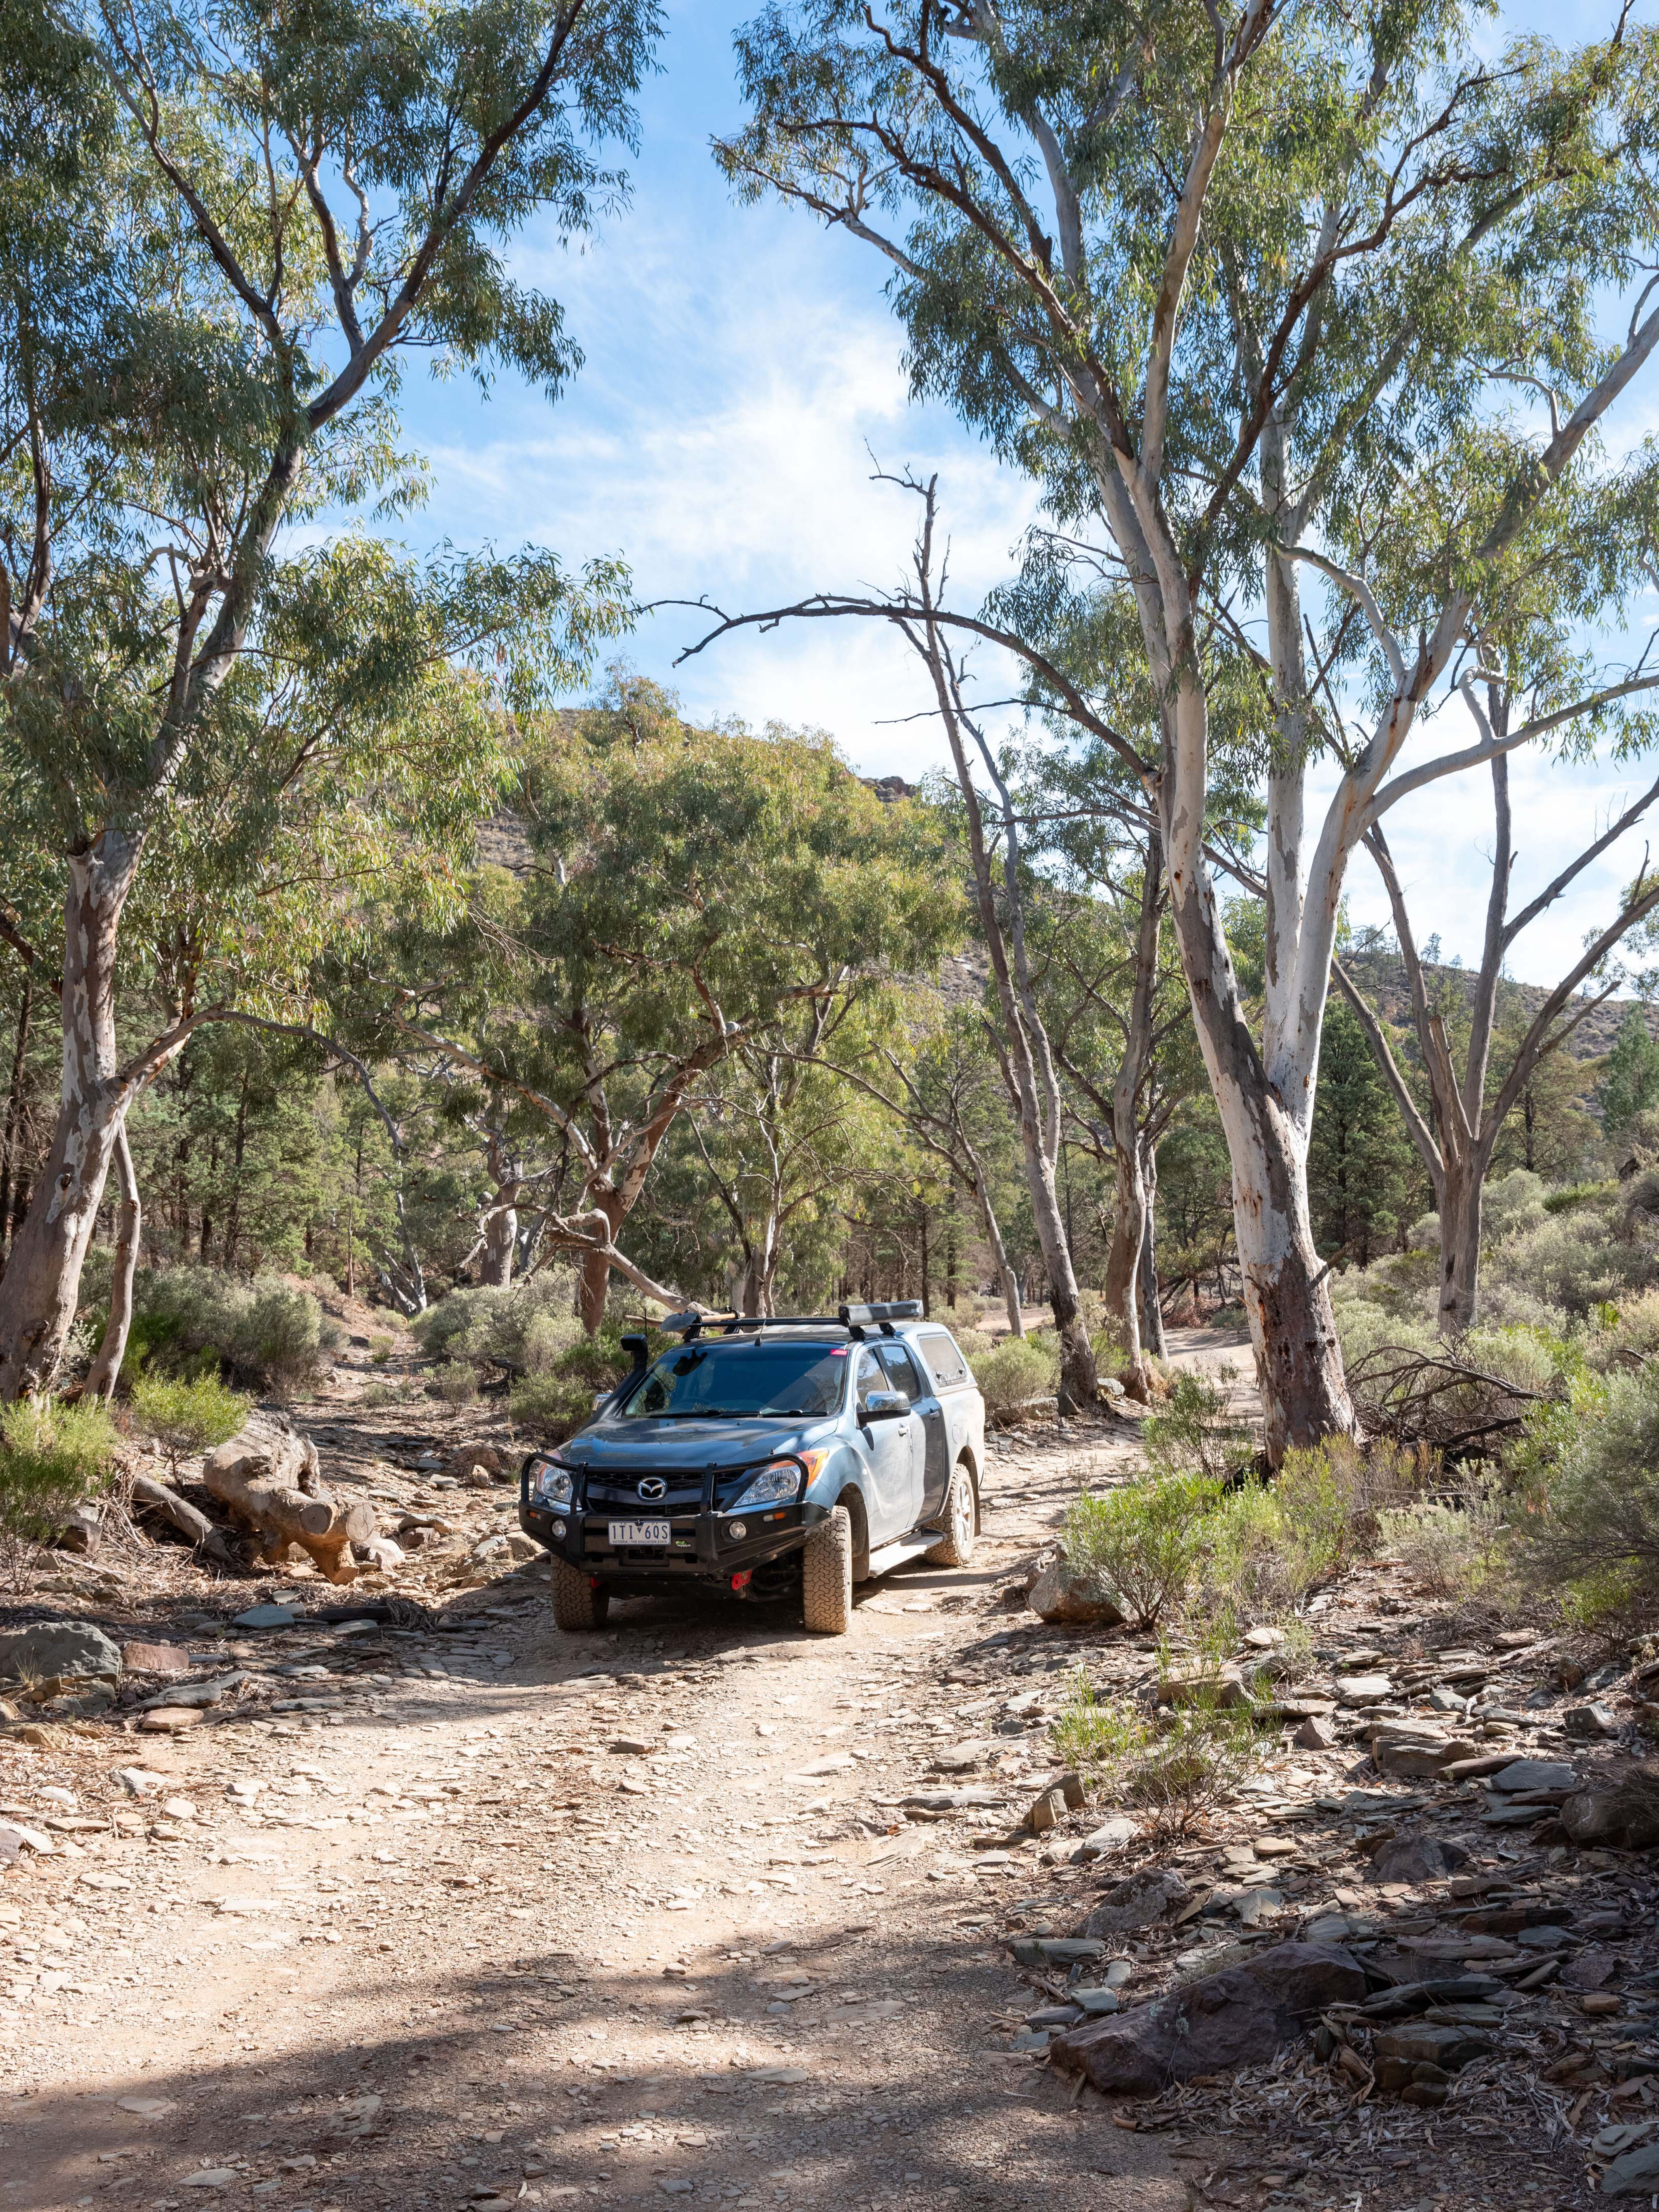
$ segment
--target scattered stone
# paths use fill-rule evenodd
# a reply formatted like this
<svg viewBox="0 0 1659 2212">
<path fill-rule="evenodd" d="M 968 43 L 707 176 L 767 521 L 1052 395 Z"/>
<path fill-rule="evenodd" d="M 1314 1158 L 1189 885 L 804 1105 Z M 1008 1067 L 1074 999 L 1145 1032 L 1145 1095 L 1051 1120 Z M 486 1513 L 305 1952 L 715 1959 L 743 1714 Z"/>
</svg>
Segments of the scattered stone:
<svg viewBox="0 0 1659 2212">
<path fill-rule="evenodd" d="M 1562 1723 L 1569 1736 L 1583 1741 L 1592 1741 L 1617 1735 L 1620 1724 L 1616 1716 L 1606 1704 L 1598 1701 L 1583 1705 L 1568 1708 L 1562 1715 Z"/>
<path fill-rule="evenodd" d="M 1336 1687 L 1339 1704 L 1350 1708 L 1366 1707 L 1382 1703 L 1394 1695 L 1394 1684 L 1385 1674 L 1347 1675 L 1340 1680 Z"/>
<path fill-rule="evenodd" d="M 1084 1933 L 1091 1937 L 1139 1931 L 1163 1920 L 1172 1910 L 1188 1902 L 1191 1893 L 1185 1879 L 1171 1869 L 1146 1869 L 1115 1884 L 1087 1917 Z"/>
<path fill-rule="evenodd" d="M 55 1848 L 50 1838 L 41 1832 L 11 1820 L 0 1820 L 0 1850 L 9 1857 L 15 1857 L 24 1850 L 40 1855 L 51 1855 Z"/>
<path fill-rule="evenodd" d="M 1115 1987 L 1078 1988 L 1073 1993 L 1076 2002 L 1087 2017 L 1103 2017 L 1118 2012 L 1121 2002 L 1119 1991 Z"/>
<path fill-rule="evenodd" d="M 1026 1602 L 1045 1622 L 1052 1624 L 1117 1626 L 1125 1617 L 1116 1593 L 1102 1579 L 1073 1565 L 1060 1555 L 1043 1566 L 1026 1595 Z"/>
<path fill-rule="evenodd" d="M 654 1747 L 649 1740 L 629 1736 L 620 1736 L 612 1740 L 608 1747 L 613 1754 L 631 1755 L 642 1755 L 649 1753 Z"/>
<path fill-rule="evenodd" d="M 1091 1963 L 1104 1957 L 1105 1945 L 1102 1942 L 1081 1938 L 1018 1937 L 1011 1945 L 1017 1963 L 1029 1966 L 1052 1965 L 1071 1966 L 1083 1963 Z"/>
<path fill-rule="evenodd" d="M 1267 1626 L 1257 1626 L 1246 1630 L 1243 1640 L 1245 1645 L 1253 1650 L 1265 1651 L 1274 1651 L 1281 1649 L 1285 1642 L 1285 1632 L 1281 1629 Z"/>
<path fill-rule="evenodd" d="M 242 2178 L 234 2168 L 204 2168 L 196 2170 L 183 2177 L 179 2185 L 184 2187 L 209 2188 L 222 2188 L 240 2183 Z"/>
<path fill-rule="evenodd" d="M 1173 1667 L 1158 1680 L 1156 1698 L 1160 1705 L 1183 1705 L 1212 1704 L 1221 1708 L 1235 1708 L 1252 1702 L 1240 1668 L 1233 1662 L 1225 1662 L 1218 1668 L 1200 1662 Z"/>
<path fill-rule="evenodd" d="M 1567 1965 L 1560 1977 L 1562 1986 L 1581 1992 L 1591 1992 L 1600 1990 L 1617 1970 L 1619 1962 L 1614 1954 L 1591 1948 Z"/>
<path fill-rule="evenodd" d="M 1037 1834 L 1047 1833 L 1064 1820 L 1067 1808 L 1063 1792 L 1056 1787 L 1042 1790 L 1032 1802 L 1024 1816 L 1024 1825 Z"/>
<path fill-rule="evenodd" d="M 120 1656 L 128 1671 L 175 1675 L 188 1674 L 191 1670 L 191 1659 L 186 1648 L 175 1644 L 134 1641 L 120 1646 Z"/>
<path fill-rule="evenodd" d="M 1616 1995 L 1606 1992 L 1590 1992 L 1582 1996 L 1579 2001 L 1581 2011 L 1588 2016 L 1608 2016 L 1616 2014 L 1621 2010 L 1621 1999 Z"/>
<path fill-rule="evenodd" d="M 1646 1768 L 1633 1769 L 1610 1785 L 1585 1787 L 1568 1796 L 1560 1806 L 1559 1816 L 1569 1842 L 1578 1844 L 1608 1843 L 1638 1850 L 1659 1843 L 1659 1773 Z"/>
<path fill-rule="evenodd" d="M 1435 1775 L 1461 1751 L 1468 1751 L 1468 1746 L 1451 1743 L 1443 1735 L 1402 1735 L 1389 1732 L 1374 1739 L 1371 1754 L 1379 1771 L 1415 1779 Z"/>
<path fill-rule="evenodd" d="M 140 2096 L 129 2096 L 118 2099 L 117 2105 L 118 2110 L 145 2118 L 159 2118 L 173 2110 L 175 2100 Z"/>
<path fill-rule="evenodd" d="M 1139 1825 L 1126 1815 L 1117 1815 L 1109 1820 L 1084 1839 L 1071 1856 L 1074 1863 L 1086 1863 L 1121 1849 L 1139 1833 Z"/>
<path fill-rule="evenodd" d="M 114 1770 L 114 1778 L 129 1796 L 142 1797 L 166 1785 L 168 1777 L 148 1771 L 141 1767 L 128 1766 Z"/>
<path fill-rule="evenodd" d="M 1523 1759 L 1513 1761 L 1492 1777 L 1491 1787 L 1501 1792 L 1517 1794 L 1547 1790 L 1571 1790 L 1577 1786 L 1577 1771 L 1569 1762 Z"/>
<path fill-rule="evenodd" d="M 1333 1749 L 1339 1741 L 1338 1732 L 1331 1721 L 1317 1717 L 1311 1717 L 1303 1721 L 1291 1739 L 1295 1747 L 1306 1750 L 1321 1751 Z"/>
<path fill-rule="evenodd" d="M 1282 2045 L 1301 2033 L 1306 2019 L 1336 2004 L 1358 2002 L 1365 1993 L 1365 1972 L 1351 1954 L 1339 1948 L 1291 1942 L 1255 1953 L 1248 1964 L 1229 1967 L 1155 2003 L 1062 2033 L 1048 2045 L 1053 2063 L 1081 2074 L 1098 2091 L 1143 2096 L 1158 2095 L 1172 2082 L 1271 2060 Z"/>
<path fill-rule="evenodd" d="M 120 1649 L 92 1622 L 70 1620 L 40 1623 L 0 1635 L 0 1678 L 28 1680 L 86 1676 L 118 1678 L 123 1669 Z"/>
<path fill-rule="evenodd" d="M 1650 2143 L 1624 2152 L 1609 2164 L 1601 2177 L 1601 2194 L 1610 2197 L 1630 2196 L 1647 2197 L 1659 2191 L 1659 2143 Z"/>
<path fill-rule="evenodd" d="M 1445 1880 L 1468 1862 L 1469 1854 L 1455 1843 L 1418 1832 L 1389 1838 L 1373 1854 L 1366 1879 L 1371 1883 L 1416 1885 Z"/>
<path fill-rule="evenodd" d="M 199 1723 L 204 1717 L 202 1707 L 162 1706 L 146 1711 L 135 1725 L 139 1732 L 165 1734 L 179 1733 Z"/>
<path fill-rule="evenodd" d="M 376 1534 L 353 1547 L 365 1563 L 373 1565 L 385 1572 L 392 1572 L 404 1563 L 406 1554 L 402 1546 L 392 1535 Z"/>
<path fill-rule="evenodd" d="M 276 1604 L 267 1604 L 254 1607 L 234 1617 L 231 1626 L 244 1629 L 277 1629 L 295 1625 L 298 1617 L 291 1607 Z"/>
</svg>

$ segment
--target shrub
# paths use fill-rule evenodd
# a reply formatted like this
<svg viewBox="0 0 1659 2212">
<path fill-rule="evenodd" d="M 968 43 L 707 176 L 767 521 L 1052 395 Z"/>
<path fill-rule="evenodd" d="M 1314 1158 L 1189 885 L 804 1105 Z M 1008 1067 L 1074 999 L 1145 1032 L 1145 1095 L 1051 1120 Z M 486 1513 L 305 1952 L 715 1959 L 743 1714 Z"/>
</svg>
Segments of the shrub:
<svg viewBox="0 0 1659 2212">
<path fill-rule="evenodd" d="M 1511 1517 L 1508 1551 L 1526 1587 L 1585 1625 L 1636 1633 L 1659 1625 L 1659 1366 L 1578 1377 L 1565 1401 L 1540 1409 L 1517 1460 L 1523 1481 L 1518 1510 Z"/>
<path fill-rule="evenodd" d="M 440 1364 L 430 1387 L 434 1393 L 444 1402 L 453 1405 L 469 1402 L 477 1395 L 477 1382 L 474 1369 L 465 1361 L 449 1360 Z"/>
<path fill-rule="evenodd" d="M 139 1273 L 135 1281 L 133 1320 L 127 1355 L 132 1365 L 177 1375 L 199 1370 L 204 1359 L 270 1390 L 287 1395 L 315 1382 L 343 1332 L 325 1319 L 317 1298 L 270 1275 L 243 1283 L 213 1268 L 180 1265 Z"/>
<path fill-rule="evenodd" d="M 41 1550 L 54 1540 L 76 1508 L 104 1489 L 117 1443 L 110 1412 L 100 1400 L 91 1399 L 72 1403 L 53 1401 L 27 1401 L 0 1408 L 0 1558 L 15 1588 L 19 1586 Z"/>
<path fill-rule="evenodd" d="M 161 1447 L 175 1475 L 181 1460 L 204 1452 L 236 1435 L 245 1421 L 252 1401 L 228 1389 L 215 1376 L 205 1375 L 188 1379 L 141 1373 L 133 1383 L 131 1401 L 132 1415 L 138 1427 Z"/>
<path fill-rule="evenodd" d="M 1487 1583 L 1493 1572 L 1504 1523 L 1502 1500 L 1496 1483 L 1472 1482 L 1451 1497 L 1422 1499 L 1408 1506 L 1386 1509 L 1380 1514 L 1382 1547 L 1419 1585 L 1438 1596 L 1472 1596 Z"/>
<path fill-rule="evenodd" d="M 372 1364 L 380 1366 L 384 1365 L 389 1360 L 394 1346 L 394 1340 L 391 1335 L 382 1333 L 376 1333 L 370 1335 L 369 1342 Z"/>
<path fill-rule="evenodd" d="M 1218 1483 L 1236 1475 L 1255 1459 L 1256 1447 L 1253 1432 L 1229 1411 L 1225 1386 L 1232 1370 L 1223 1370 L 1223 1383 L 1191 1370 L 1178 1371 L 1170 1378 L 1164 1411 L 1148 1416 L 1141 1426 L 1146 1458 L 1158 1474 L 1170 1475 L 1194 1474 Z"/>
<path fill-rule="evenodd" d="M 1130 1483 L 1106 1493 L 1078 1498 L 1066 1516 L 1061 1540 L 1070 1564 L 1101 1579 L 1116 1592 L 1137 1626 L 1151 1626 L 1189 1589 L 1210 1540 L 1209 1520 L 1223 1496 L 1219 1485 L 1206 1477 L 1188 1474 Z"/>
<path fill-rule="evenodd" d="M 501 1359 L 536 1371 L 547 1371 L 550 1363 L 583 1335 L 574 1310 L 574 1277 L 568 1268 L 549 1268 L 503 1289 L 491 1288 L 452 1291 L 413 1321 L 410 1327 L 425 1354 L 438 1360 Z"/>
<path fill-rule="evenodd" d="M 1230 1797 L 1259 1755 L 1254 1725 L 1247 1708 L 1227 1708 L 1204 1698 L 1150 1719 L 1133 1706 L 1099 1699 L 1086 1675 L 1079 1670 L 1066 1711 L 1051 1731 L 1060 1757 L 1082 1771 L 1104 1777 L 1115 1802 L 1148 1812 L 1155 1832 L 1183 1835 Z"/>
<path fill-rule="evenodd" d="M 988 1418 L 1007 1419 L 1032 1398 L 1051 1395 L 1057 1389 L 1059 1369 L 1058 1340 L 1051 1337 L 1041 1340 L 1030 1338 L 999 1340 L 993 1349 L 969 1358 L 973 1374 L 985 1401 Z"/>
<path fill-rule="evenodd" d="M 595 1340 L 580 1336 L 544 1371 L 533 1372 L 514 1385 L 510 1400 L 510 1414 L 514 1423 L 532 1430 L 543 1443 L 554 1443 L 563 1440 L 591 1416 L 596 1394 L 613 1389 L 628 1373 L 631 1361 L 622 1351 L 617 1334 L 607 1326 Z"/>
</svg>

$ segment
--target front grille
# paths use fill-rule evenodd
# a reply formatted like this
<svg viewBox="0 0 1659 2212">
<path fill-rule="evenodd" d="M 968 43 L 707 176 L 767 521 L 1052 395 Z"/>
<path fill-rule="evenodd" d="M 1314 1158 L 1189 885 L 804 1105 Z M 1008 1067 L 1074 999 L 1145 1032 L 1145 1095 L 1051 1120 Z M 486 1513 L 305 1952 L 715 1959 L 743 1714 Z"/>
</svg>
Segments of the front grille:
<svg viewBox="0 0 1659 2212">
<path fill-rule="evenodd" d="M 641 1498 L 637 1485 L 650 1470 L 625 1474 L 589 1475 L 585 1488 L 586 1503 L 590 1510 L 602 1510 L 636 1518 L 699 1511 L 702 1505 L 703 1488 L 702 1475 L 687 1477 L 683 1472 L 662 1477 L 668 1486 L 662 1497 Z"/>
</svg>

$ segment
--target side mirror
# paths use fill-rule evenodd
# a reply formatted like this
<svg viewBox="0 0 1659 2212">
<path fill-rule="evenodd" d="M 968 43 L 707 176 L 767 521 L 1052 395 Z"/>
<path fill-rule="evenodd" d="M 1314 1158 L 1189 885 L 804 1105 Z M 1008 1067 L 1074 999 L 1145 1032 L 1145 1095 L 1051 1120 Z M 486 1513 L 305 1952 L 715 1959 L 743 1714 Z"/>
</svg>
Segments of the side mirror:
<svg viewBox="0 0 1659 2212">
<path fill-rule="evenodd" d="M 902 1392 L 896 1391 L 872 1392 L 860 1408 L 860 1418 L 866 1421 L 903 1417 L 910 1412 L 910 1402 Z"/>
</svg>

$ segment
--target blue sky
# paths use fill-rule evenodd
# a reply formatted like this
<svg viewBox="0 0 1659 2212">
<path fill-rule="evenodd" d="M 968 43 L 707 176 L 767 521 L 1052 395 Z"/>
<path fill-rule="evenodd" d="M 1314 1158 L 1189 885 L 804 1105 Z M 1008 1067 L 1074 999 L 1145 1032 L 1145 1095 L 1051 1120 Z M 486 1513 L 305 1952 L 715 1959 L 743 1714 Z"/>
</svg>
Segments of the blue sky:
<svg viewBox="0 0 1659 2212">
<path fill-rule="evenodd" d="M 586 364 L 556 407 L 503 378 L 487 402 L 464 380 L 437 386 L 412 374 L 404 396 L 408 428 L 430 463 L 433 489 L 421 531 L 468 544 L 544 542 L 570 561 L 619 553 L 631 564 L 641 598 L 708 596 L 729 610 L 790 601 L 814 588 L 888 584 L 904 564 L 914 502 L 869 481 L 872 465 L 939 474 L 951 537 L 956 603 L 971 604 L 1008 573 L 1018 539 L 1037 510 L 1030 489 L 939 408 L 912 405 L 900 362 L 901 337 L 881 293 L 884 267 L 870 251 L 785 210 L 734 206 L 708 151 L 709 137 L 737 119 L 730 40 L 753 0 L 672 0 L 662 72 L 647 88 L 631 206 L 577 252 L 531 231 L 514 254 L 521 272 L 557 293 Z M 862 772 L 917 775 L 944 760 L 920 671 L 901 643 L 869 625 L 803 626 L 729 641 L 676 672 L 671 663 L 697 628 L 689 611 L 651 617 L 625 648 L 635 666 L 677 687 L 690 715 L 827 729 Z M 1438 931 L 1447 955 L 1479 950 L 1490 825 L 1490 790 L 1465 781 L 1400 808 L 1389 828 L 1422 937 Z M 1522 759 L 1514 771 L 1518 900 L 1528 897 L 1651 775 L 1567 770 Z M 1512 965 L 1523 980 L 1551 981 L 1641 861 L 1640 838 L 1616 851 L 1520 943 Z M 1505 10 L 1505 24 L 1583 35 L 1583 9 L 1546 4 Z M 1386 921 L 1386 902 L 1363 858 L 1351 876 L 1350 909 L 1357 921 Z M 1622 413 L 1621 436 L 1645 434 L 1659 411 L 1651 395 Z"/>
</svg>

